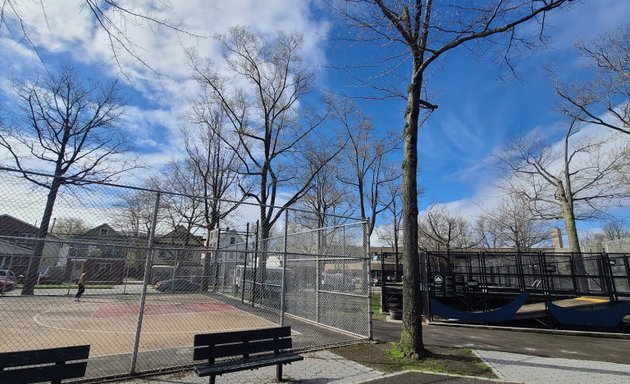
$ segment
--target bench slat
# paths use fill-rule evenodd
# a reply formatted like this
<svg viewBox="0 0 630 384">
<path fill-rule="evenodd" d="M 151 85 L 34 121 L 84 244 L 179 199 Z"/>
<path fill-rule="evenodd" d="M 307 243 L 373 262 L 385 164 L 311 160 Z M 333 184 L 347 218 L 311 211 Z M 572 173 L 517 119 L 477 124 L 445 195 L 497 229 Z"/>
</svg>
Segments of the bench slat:
<svg viewBox="0 0 630 384">
<path fill-rule="evenodd" d="M 243 370 L 252 369 L 268 366 L 282 364 L 286 364 L 297 361 L 303 360 L 303 357 L 295 353 L 286 353 L 281 355 L 275 355 L 262 358 L 257 357 L 252 360 L 243 360 L 217 363 L 210 366 L 206 365 L 199 365 L 195 367 L 195 372 L 201 377 L 239 371 Z"/>
<path fill-rule="evenodd" d="M 197 347 L 193 353 L 193 360 L 201 360 L 234 356 L 242 356 L 245 354 L 254 354 L 264 352 L 270 352 L 292 348 L 292 342 L 291 338 L 285 338 L 281 339 L 277 339 L 256 341 L 251 341 L 248 343 L 236 343 L 211 346 Z"/>
<path fill-rule="evenodd" d="M 87 359 L 89 354 L 90 345 L 84 345 L 82 346 L 75 346 L 49 349 L 35 350 L 0 353 L 0 367 L 11 367 L 31 365 Z"/>
<path fill-rule="evenodd" d="M 5 384 L 20 384 L 27 383 L 50 382 L 56 380 L 68 379 L 73 378 L 83 377 L 85 374 L 87 362 L 80 362 L 61 365 L 54 365 L 33 367 L 0 371 L 0 383 Z"/>
<path fill-rule="evenodd" d="M 194 336 L 194 346 L 229 343 L 247 340 L 254 340 L 267 339 L 281 337 L 286 337 L 291 335 L 290 327 L 277 327 L 275 328 L 270 328 L 250 330 L 219 333 L 199 334 Z"/>
</svg>

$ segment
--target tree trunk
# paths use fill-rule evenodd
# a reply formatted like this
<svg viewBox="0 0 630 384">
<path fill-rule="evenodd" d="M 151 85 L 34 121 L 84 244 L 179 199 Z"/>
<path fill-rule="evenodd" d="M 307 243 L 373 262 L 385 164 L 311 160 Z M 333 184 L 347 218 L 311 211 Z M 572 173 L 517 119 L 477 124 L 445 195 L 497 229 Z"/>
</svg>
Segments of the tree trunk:
<svg viewBox="0 0 630 384">
<path fill-rule="evenodd" d="M 570 251 L 572 254 L 574 273 L 578 276 L 576 280 L 578 285 L 577 289 L 582 293 L 588 293 L 589 291 L 588 280 L 586 276 L 587 273 L 581 252 L 573 208 L 571 201 L 565 201 L 562 202 L 564 224 L 567 234 Z"/>
<path fill-rule="evenodd" d="M 418 123 L 422 77 L 415 74 L 420 64 L 418 59 L 414 59 L 412 82 L 409 87 L 403 135 L 403 147 L 404 151 L 402 164 L 403 176 L 402 186 L 403 198 L 403 243 L 403 326 L 401 337 L 401 346 L 405 354 L 410 356 L 419 357 L 424 354 L 424 349 L 422 337 L 421 307 L 421 298 L 419 272 L 418 235 L 417 178 Z"/>
<path fill-rule="evenodd" d="M 41 221 L 40 227 L 38 231 L 37 239 L 34 249 L 33 254 L 30 261 L 22 290 L 20 295 L 33 295 L 35 286 L 38 280 L 39 274 L 39 269 L 45 246 L 50 222 L 59 188 L 61 186 L 62 180 L 59 176 L 55 176 L 48 194 L 45 209 Z"/>
<path fill-rule="evenodd" d="M 568 239 L 569 246 L 571 253 L 581 253 L 581 251 L 578 236 L 572 204 L 566 201 L 562 203 L 563 205 L 563 217 Z"/>
</svg>

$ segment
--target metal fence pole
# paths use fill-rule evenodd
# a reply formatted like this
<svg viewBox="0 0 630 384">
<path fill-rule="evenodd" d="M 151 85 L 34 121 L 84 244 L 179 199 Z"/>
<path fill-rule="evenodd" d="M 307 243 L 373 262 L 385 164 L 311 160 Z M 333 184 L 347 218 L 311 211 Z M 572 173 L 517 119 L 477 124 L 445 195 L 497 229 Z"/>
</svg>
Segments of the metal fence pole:
<svg viewBox="0 0 630 384">
<path fill-rule="evenodd" d="M 130 374 L 135 374 L 137 361 L 140 339 L 143 319 L 146 300 L 147 287 L 148 285 L 151 272 L 152 263 L 154 248 L 154 243 L 160 200 L 161 194 L 158 190 L 156 197 L 150 232 L 149 234 L 147 256 L 145 263 L 144 278 L 140 302 L 140 306 L 135 336 L 130 369 Z"/>
<path fill-rule="evenodd" d="M 128 261 L 129 255 L 129 248 L 127 248 L 126 253 L 125 262 L 123 270 L 123 295 L 127 294 L 126 293 L 127 287 L 127 283 L 129 271 L 129 265 Z"/>
<path fill-rule="evenodd" d="M 320 259 L 322 253 L 318 252 L 315 258 L 316 266 L 316 277 L 315 292 L 316 322 L 319 323 L 320 321 L 320 289 L 321 279 L 320 262 L 319 257 Z M 321 231 L 321 228 L 317 228 L 319 238 L 319 231 Z"/>
<path fill-rule="evenodd" d="M 235 252 L 234 248 L 233 248 L 228 251 L 223 252 L 222 259 L 222 270 L 221 279 L 222 279 L 221 283 L 222 291 L 220 292 L 227 293 L 231 290 L 226 286 L 226 281 L 228 265 L 228 255 L 233 255 Z"/>
<path fill-rule="evenodd" d="M 247 261 L 248 255 L 249 233 L 249 222 L 247 222 L 246 225 L 246 231 L 245 248 L 244 257 L 243 268 L 243 272 L 240 280 L 241 298 L 241 303 L 245 302 L 244 301 L 245 291 L 245 281 L 247 274 Z"/>
<path fill-rule="evenodd" d="M 285 217 L 284 240 L 283 260 L 282 267 L 282 285 L 280 305 L 280 325 L 283 326 L 284 324 L 285 304 L 286 294 L 286 276 L 287 262 L 288 240 L 288 210 L 285 210 Z"/>
<path fill-rule="evenodd" d="M 9 260 L 9 263 L 7 269 L 10 270 L 11 270 L 13 261 L 13 256 L 11 256 Z M 6 284 L 3 284 L 0 296 L 4 297 L 6 286 Z M 15 255 L 15 249 L 17 246 L 17 240 L 14 240 L 13 244 L 12 242 L 14 252 L 13 252 Z M 5 277 L 5 282 L 7 278 L 8 280 L 8 272 L 7 270 L 7 274 Z M 2 260 L 3 262 L 4 265 L 4 256 Z"/>
<path fill-rule="evenodd" d="M 364 257 L 364 275 L 366 279 L 367 287 L 367 303 L 368 325 L 368 336 L 369 340 L 373 340 L 373 334 L 372 311 L 371 305 L 372 301 L 372 291 L 370 281 L 370 277 L 371 273 L 370 268 L 369 252 L 370 246 L 370 242 L 368 234 L 368 220 L 364 219 L 362 227 L 363 227 L 363 235 Z"/>
<path fill-rule="evenodd" d="M 256 284 L 257 278 L 258 251 L 259 237 L 259 222 L 257 219 L 256 223 L 255 238 L 254 259 L 253 274 L 251 287 L 251 305 L 253 308 L 255 304 L 255 300 L 257 292 Z"/>
<path fill-rule="evenodd" d="M 221 231 L 220 226 L 217 229 L 217 241 L 215 247 L 214 257 L 213 280 L 213 292 L 216 292 L 217 288 L 217 284 L 219 273 L 219 266 L 218 261 L 220 242 Z"/>
<path fill-rule="evenodd" d="M 68 276 L 67 295 L 70 296 L 70 292 L 72 285 L 72 280 L 76 266 L 77 258 L 76 253 L 75 256 L 72 262 L 72 266 L 69 277 Z"/>
</svg>

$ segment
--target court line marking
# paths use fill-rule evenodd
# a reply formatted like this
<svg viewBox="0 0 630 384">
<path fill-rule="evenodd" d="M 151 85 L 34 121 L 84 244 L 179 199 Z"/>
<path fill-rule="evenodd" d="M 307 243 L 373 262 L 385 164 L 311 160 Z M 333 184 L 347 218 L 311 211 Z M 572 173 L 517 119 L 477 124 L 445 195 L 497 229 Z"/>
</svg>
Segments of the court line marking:
<svg viewBox="0 0 630 384">
<path fill-rule="evenodd" d="M 46 324 L 39 320 L 40 315 L 43 315 L 54 310 L 51 309 L 37 314 L 33 316 L 33 321 L 37 324 L 43 327 L 65 331 L 104 334 L 129 334 L 134 335 L 136 331 L 108 331 L 88 329 L 79 329 L 62 327 Z M 209 332 L 206 328 L 205 330 L 177 331 L 142 331 L 142 334 L 152 335 L 171 334 L 187 334 L 203 332 Z M 236 310 L 262 320 L 268 324 L 277 325 L 277 324 L 270 321 L 259 316 L 251 314 L 235 307 Z M 175 315 L 185 315 L 204 314 L 201 312 L 195 312 L 191 313 L 178 313 Z M 67 305 L 60 308 L 67 308 Z M 159 315 L 151 315 L 155 317 Z M 162 314 L 161 316 L 166 316 Z M 135 323 L 137 323 L 136 319 Z"/>
</svg>

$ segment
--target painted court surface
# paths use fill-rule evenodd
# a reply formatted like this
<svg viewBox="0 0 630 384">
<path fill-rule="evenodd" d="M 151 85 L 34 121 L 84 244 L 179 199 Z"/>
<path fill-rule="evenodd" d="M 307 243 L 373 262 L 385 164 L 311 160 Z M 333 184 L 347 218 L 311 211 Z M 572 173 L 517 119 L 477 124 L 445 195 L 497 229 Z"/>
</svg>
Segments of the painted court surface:
<svg viewBox="0 0 630 384">
<path fill-rule="evenodd" d="M 0 312 L 1 336 L 0 351 L 12 351 L 84 344 L 91 344 L 90 358 L 130 354 L 133 350 L 140 304 L 138 296 L 109 296 L 93 295 L 82 298 L 81 302 L 75 302 L 72 297 L 5 297 L 0 300 Z M 147 296 L 140 342 L 140 352 L 193 346 L 193 334 L 268 327 L 276 325 L 269 321 L 229 305 L 198 294 L 157 294 Z"/>
</svg>

